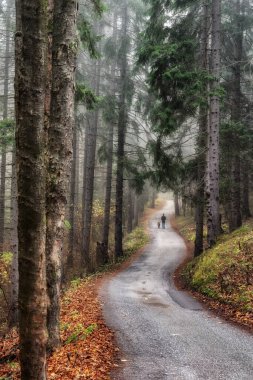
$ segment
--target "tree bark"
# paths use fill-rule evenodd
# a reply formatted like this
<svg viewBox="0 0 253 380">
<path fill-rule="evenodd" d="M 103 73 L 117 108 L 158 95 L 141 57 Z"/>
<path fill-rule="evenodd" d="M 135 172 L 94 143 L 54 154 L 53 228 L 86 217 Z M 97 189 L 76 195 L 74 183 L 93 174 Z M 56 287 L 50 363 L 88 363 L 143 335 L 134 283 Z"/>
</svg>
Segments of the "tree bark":
<svg viewBox="0 0 253 380">
<path fill-rule="evenodd" d="M 152 190 L 152 195 L 151 204 L 151 208 L 155 209 L 153 208 L 155 208 L 155 204 L 156 198 L 157 195 L 155 190 Z"/>
<path fill-rule="evenodd" d="M 77 215 L 78 195 L 78 187 L 79 157 L 79 136 L 78 127 L 76 124 L 74 128 L 73 145 L 73 158 L 71 168 L 71 187 L 70 192 L 71 190 L 70 199 L 70 223 L 71 227 L 69 237 L 69 249 L 68 258 L 67 262 L 68 266 L 72 267 L 74 258 L 73 256 L 75 251 L 76 231 L 76 219 Z"/>
<path fill-rule="evenodd" d="M 235 62 L 232 68 L 233 74 L 233 93 L 232 98 L 231 119 L 232 123 L 239 125 L 241 121 L 241 108 L 242 104 L 241 97 L 241 66 L 243 51 L 243 27 L 241 17 L 242 17 L 241 8 L 241 0 L 237 0 L 234 8 L 235 16 L 235 26 L 236 34 L 234 40 L 234 44 L 235 48 L 234 57 Z M 233 150 L 232 154 L 231 171 L 232 184 L 231 189 L 231 208 L 229 222 L 229 230 L 231 232 L 242 225 L 241 206 L 241 174 L 240 141 L 240 137 L 236 131 L 233 131 L 232 136 L 232 144 Z"/>
<path fill-rule="evenodd" d="M 208 111 L 206 106 L 201 106 L 199 113 L 199 128 L 197 145 L 198 163 L 198 175 L 196 197 L 196 201 L 195 220 L 196 224 L 195 245 L 194 253 L 195 257 L 199 255 L 203 252 L 203 242 L 204 220 L 205 198 L 205 182 L 204 182 L 206 166 L 206 153 L 207 141 L 206 137 L 207 133 L 208 117 Z M 200 68 L 204 71 L 208 71 L 208 53 L 209 27 L 209 5 L 207 1 L 203 5 L 203 14 L 202 31 L 200 53 Z M 208 89 L 205 90 L 208 92 Z"/>
<path fill-rule="evenodd" d="M 47 308 L 46 295 L 45 254 L 46 227 L 45 198 L 45 187 L 46 183 L 45 160 L 44 110 L 45 92 L 46 36 L 46 11 L 44 0 L 19 0 L 20 12 L 17 16 L 16 47 L 16 52 L 20 52 L 16 57 L 16 74 L 15 79 L 17 136 L 16 140 L 18 199 L 18 207 L 19 211 L 18 220 L 19 256 L 19 317 L 21 380 L 46 380 L 46 312 Z M 21 25 L 18 24 L 20 15 Z"/>
<path fill-rule="evenodd" d="M 110 123 L 108 133 L 108 155 L 107 166 L 106 183 L 105 202 L 104 209 L 103 232 L 103 246 L 105 258 L 105 262 L 109 261 L 108 260 L 108 250 L 109 246 L 108 246 L 110 227 L 110 216 L 111 204 L 112 182 L 112 178 L 113 156 L 113 142 L 114 128 L 113 123 Z"/>
<path fill-rule="evenodd" d="M 127 5 L 128 4 L 124 3 L 122 18 L 122 45 L 120 61 L 120 81 L 121 85 L 120 96 L 119 109 L 118 132 L 117 160 L 116 187 L 116 200 L 115 223 L 115 254 L 117 258 L 123 255 L 123 199 L 124 181 L 123 177 L 124 171 L 124 156 L 125 138 L 127 122 L 126 98 L 127 82 L 127 41 L 126 41 L 128 25 L 128 10 Z"/>
<path fill-rule="evenodd" d="M 134 227 L 137 227 L 139 223 L 139 198 L 137 194 L 135 194 L 134 197 Z"/>
<path fill-rule="evenodd" d="M 11 199 L 12 209 L 12 213 L 11 244 L 11 251 L 13 255 L 11 267 L 10 280 L 11 284 L 10 289 L 10 305 L 8 319 L 8 324 L 9 328 L 11 328 L 18 325 L 18 283 L 19 279 L 18 270 L 18 233 L 17 229 L 18 221 L 18 216 L 17 193 L 17 182 L 16 165 L 15 161 L 16 159 L 15 150 L 14 148 L 12 163 L 13 167 L 12 172 L 12 180 L 11 193 L 12 201 Z"/>
<path fill-rule="evenodd" d="M 93 205 L 94 185 L 95 163 L 96 156 L 97 135 L 99 120 L 99 110 L 96 110 L 94 114 L 91 117 L 91 121 L 88 117 L 88 127 L 86 137 L 87 141 L 85 143 L 87 150 L 85 154 L 85 171 L 83 195 L 83 212 L 82 247 L 82 274 L 92 271 L 91 265 L 92 261 L 90 255 L 90 245 L 91 233 L 92 213 Z M 95 67 L 94 73 L 95 77 L 95 92 L 96 96 L 99 96 L 100 90 L 101 62 L 100 58 Z M 99 34 L 101 34 L 101 27 L 99 27 Z M 101 45 L 100 43 L 99 52 L 101 49 Z"/>
<path fill-rule="evenodd" d="M 175 215 L 176 217 L 180 216 L 180 213 L 179 200 L 178 192 L 176 190 L 174 193 L 174 199 L 175 211 Z"/>
<path fill-rule="evenodd" d="M 242 196 L 242 214 L 245 219 L 250 218 L 252 215 L 250 210 L 249 197 L 249 187 L 250 182 L 249 177 L 249 167 L 250 167 L 248 162 L 245 157 L 243 161 L 242 172 L 242 187 L 243 191 Z"/>
<path fill-rule="evenodd" d="M 211 68 L 210 72 L 213 77 L 210 87 L 211 92 L 210 101 L 209 129 L 208 132 L 208 147 L 207 166 L 206 187 L 207 209 L 207 217 L 208 243 L 210 247 L 214 245 L 220 232 L 219 194 L 219 137 L 220 115 L 220 100 L 217 91 L 219 89 L 220 81 L 220 51 L 221 47 L 220 43 L 221 15 L 221 0 L 212 0 L 212 31 L 211 54 Z"/>
<path fill-rule="evenodd" d="M 12 219 L 11 242 L 11 251 L 13 255 L 11 267 L 10 282 L 10 306 L 8 318 L 8 324 L 9 328 L 11 328 L 18 325 L 19 318 L 18 311 L 18 294 L 19 290 L 18 253 L 18 209 L 17 194 L 18 196 L 17 187 L 17 179 L 16 156 L 16 148 L 17 147 L 13 146 L 12 160 L 12 164 L 11 197 Z M 16 37 L 15 50 L 15 93 L 19 92 L 18 91 L 18 75 L 20 63 L 21 53 L 21 46 L 20 39 Z M 16 30 L 19 31 L 21 30 L 21 5 L 19 0 L 15 0 L 16 20 Z M 16 119 L 18 119 L 18 100 L 16 95 L 15 97 L 15 105 Z M 15 130 L 16 133 L 16 127 Z"/>
<path fill-rule="evenodd" d="M 112 182 L 113 155 L 114 124 L 112 120 L 108 125 L 108 141 L 107 146 L 108 152 L 106 180 L 105 202 L 104 209 L 103 232 L 103 246 L 105 261 L 106 263 L 108 260 L 108 246 L 110 227 L 110 216 L 111 204 Z M 110 79 L 112 83 L 112 96 L 115 97 L 116 90 L 115 85 L 115 80 L 116 62 L 114 59 L 111 69 L 111 74 Z M 115 45 L 117 41 L 117 14 L 115 11 L 114 15 L 113 26 L 113 39 Z"/>
<path fill-rule="evenodd" d="M 132 190 L 129 184 L 128 189 L 128 194 L 127 211 L 127 232 L 130 233 L 132 232 L 133 228 L 133 197 Z"/>
<path fill-rule="evenodd" d="M 72 153 L 74 114 L 75 76 L 77 45 L 76 23 L 77 9 L 75 0 L 55 0 L 53 12 L 52 53 L 52 82 L 50 116 L 50 123 L 48 133 L 48 165 L 46 210 L 47 230 L 46 247 L 47 269 L 47 289 L 49 302 L 47 314 L 48 340 L 48 349 L 53 350 L 60 344 L 59 321 L 59 317 L 60 307 L 59 303 L 61 279 L 61 262 L 62 244 L 64 224 L 68 192 Z"/>
<path fill-rule="evenodd" d="M 4 71 L 4 82 L 3 105 L 3 119 L 8 119 L 8 105 L 9 83 L 9 70 L 10 64 L 9 66 L 10 58 L 10 41 L 11 37 L 10 34 L 11 26 L 10 28 L 11 20 L 11 8 L 13 1 L 7 4 L 6 17 L 6 43 L 5 48 Z M 1 172 L 0 197 L 0 249 L 3 249 L 4 242 L 5 222 L 5 203 L 6 173 L 6 151 L 5 130 L 3 133 L 1 140 Z"/>
</svg>

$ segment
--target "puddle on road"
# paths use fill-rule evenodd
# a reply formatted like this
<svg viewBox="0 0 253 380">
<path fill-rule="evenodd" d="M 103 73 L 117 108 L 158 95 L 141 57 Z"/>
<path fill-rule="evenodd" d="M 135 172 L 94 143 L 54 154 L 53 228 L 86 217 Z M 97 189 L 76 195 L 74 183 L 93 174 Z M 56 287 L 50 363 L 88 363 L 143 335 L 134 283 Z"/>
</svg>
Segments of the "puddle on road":
<svg viewBox="0 0 253 380">
<path fill-rule="evenodd" d="M 154 298 L 149 298 L 144 300 L 144 303 L 150 305 L 150 306 L 159 307 L 166 309 L 170 307 L 168 306 L 170 305 L 162 303 L 161 301 Z"/>
<path fill-rule="evenodd" d="M 169 308 L 169 305 L 162 302 L 161 299 L 154 296 L 152 298 L 152 293 L 145 291 L 137 291 L 137 293 L 143 296 L 144 296 L 143 303 L 148 305 L 156 307 Z"/>
<path fill-rule="evenodd" d="M 137 294 L 144 295 L 150 295 L 153 293 L 149 292 L 145 291 L 147 290 L 140 290 L 136 291 Z"/>
</svg>

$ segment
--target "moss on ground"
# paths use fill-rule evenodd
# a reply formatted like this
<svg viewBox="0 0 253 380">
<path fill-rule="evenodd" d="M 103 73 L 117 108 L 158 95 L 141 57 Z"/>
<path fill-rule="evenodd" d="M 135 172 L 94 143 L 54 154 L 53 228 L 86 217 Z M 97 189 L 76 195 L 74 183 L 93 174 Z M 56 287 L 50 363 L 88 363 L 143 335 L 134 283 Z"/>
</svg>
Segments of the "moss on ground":
<svg viewBox="0 0 253 380">
<path fill-rule="evenodd" d="M 211 249 L 206 250 L 200 257 L 196 258 L 187 265 L 183 270 L 181 275 L 186 284 L 195 290 L 210 298 L 231 306 L 242 312 L 253 312 L 253 222 L 250 221 L 239 229 L 230 234 L 226 233 L 221 236 L 215 246 Z M 192 241 L 192 234 L 194 237 L 194 228 L 191 219 L 179 220 L 179 227 L 180 231 L 188 240 Z"/>
</svg>

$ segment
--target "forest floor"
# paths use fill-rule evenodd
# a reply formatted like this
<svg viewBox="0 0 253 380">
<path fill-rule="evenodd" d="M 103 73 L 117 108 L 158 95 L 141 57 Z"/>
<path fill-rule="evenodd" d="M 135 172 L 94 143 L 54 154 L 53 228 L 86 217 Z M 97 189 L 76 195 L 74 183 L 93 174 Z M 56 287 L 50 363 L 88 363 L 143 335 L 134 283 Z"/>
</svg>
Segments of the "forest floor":
<svg viewBox="0 0 253 380">
<path fill-rule="evenodd" d="M 192 295 L 205 304 L 209 309 L 214 311 L 218 315 L 247 329 L 253 332 L 253 220 L 249 219 L 242 227 L 232 233 L 228 233 L 226 225 L 223 225 L 224 233 L 213 248 L 204 252 L 199 258 L 193 260 L 195 229 L 193 217 L 189 216 L 185 217 L 182 216 L 172 220 L 173 227 L 177 230 L 184 239 L 187 247 L 187 257 L 184 263 L 176 270 L 175 281 L 179 289 L 186 289 L 190 291 Z"/>
<path fill-rule="evenodd" d="M 125 257 L 121 261 L 116 264 L 109 265 L 101 269 L 101 272 L 95 274 L 83 280 L 79 279 L 73 280 L 68 289 L 64 292 L 61 302 L 61 337 L 62 345 L 47 360 L 48 380 L 75 380 L 79 379 L 100 380 L 105 380 L 110 379 L 110 372 L 117 364 L 117 357 L 118 349 L 115 342 L 113 333 L 106 325 L 103 318 L 101 307 L 101 301 L 98 296 L 99 290 L 105 281 L 116 273 L 129 265 L 141 252 L 141 248 L 147 244 L 149 240 L 146 230 L 147 221 L 154 212 L 154 209 L 147 209 L 144 214 L 139 227 L 134 230 L 127 238 L 124 244 Z M 20 369 L 18 361 L 19 350 L 18 337 L 17 331 L 14 329 L 0 339 L 0 380 L 13 380 L 20 379 Z M 159 201 L 157 205 L 158 208 L 162 206 L 163 202 Z"/>
</svg>

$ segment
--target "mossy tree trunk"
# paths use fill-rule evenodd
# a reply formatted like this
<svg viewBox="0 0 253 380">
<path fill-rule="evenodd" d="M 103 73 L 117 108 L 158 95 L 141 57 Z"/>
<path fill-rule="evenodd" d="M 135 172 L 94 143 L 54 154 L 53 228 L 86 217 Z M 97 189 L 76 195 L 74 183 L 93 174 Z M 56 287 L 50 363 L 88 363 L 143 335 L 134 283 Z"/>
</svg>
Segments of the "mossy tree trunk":
<svg viewBox="0 0 253 380">
<path fill-rule="evenodd" d="M 77 14 L 77 5 L 75 0 L 55 0 L 53 11 L 52 50 L 52 81 L 50 115 L 48 137 L 47 193 L 46 206 L 47 233 L 46 242 L 47 274 L 47 287 L 49 303 L 47 315 L 48 339 L 48 349 L 53 350 L 60 344 L 59 319 L 60 306 L 59 302 L 61 279 L 61 261 L 63 233 L 71 167 L 73 135 L 74 115 L 75 75 L 77 48 L 76 18 Z"/>
</svg>

